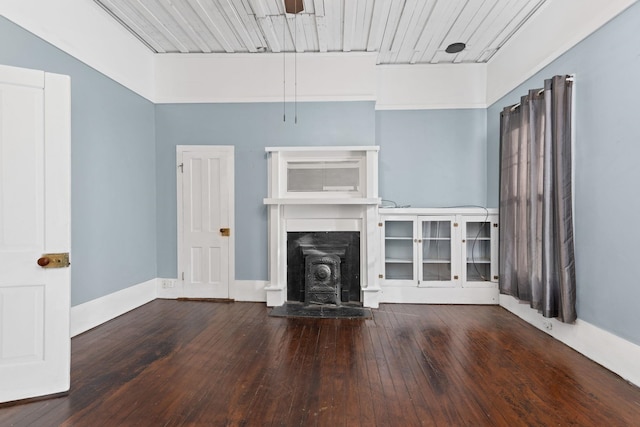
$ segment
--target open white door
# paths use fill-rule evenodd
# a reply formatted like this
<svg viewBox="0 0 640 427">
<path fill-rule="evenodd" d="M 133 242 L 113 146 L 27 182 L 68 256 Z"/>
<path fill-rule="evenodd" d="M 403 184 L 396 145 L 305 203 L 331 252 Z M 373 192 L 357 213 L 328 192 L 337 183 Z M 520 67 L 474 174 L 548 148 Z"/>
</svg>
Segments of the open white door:
<svg viewBox="0 0 640 427">
<path fill-rule="evenodd" d="M 190 298 L 229 298 L 229 284 L 230 270 L 233 275 L 233 220 L 234 146 L 177 146 L 178 172 L 178 258 L 179 278 L 183 281 L 182 296 Z"/>
<path fill-rule="evenodd" d="M 70 382 L 70 345 L 69 322 L 70 300 L 70 268 L 48 268 L 57 265 L 66 265 L 58 256 L 45 254 L 69 253 L 70 247 L 70 83 L 68 77 L 31 70 L 0 66 L 0 403 L 68 391 Z"/>
</svg>

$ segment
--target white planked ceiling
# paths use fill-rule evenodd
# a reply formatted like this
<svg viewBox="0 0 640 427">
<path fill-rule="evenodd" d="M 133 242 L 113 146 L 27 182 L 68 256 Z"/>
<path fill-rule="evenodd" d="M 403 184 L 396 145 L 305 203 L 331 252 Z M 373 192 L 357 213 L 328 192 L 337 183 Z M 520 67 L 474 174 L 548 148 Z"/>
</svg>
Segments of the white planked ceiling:
<svg viewBox="0 0 640 427">
<path fill-rule="evenodd" d="M 378 64 L 451 63 L 487 62 L 546 0 L 297 0 L 304 4 L 304 12 L 297 14 L 284 14 L 284 0 L 94 0 L 152 50 L 158 53 L 230 53 L 249 52 L 259 54 L 263 52 L 378 52 Z M 461 53 L 451 54 L 445 52 L 446 46 L 456 42 L 465 43 L 467 47 Z"/>
</svg>

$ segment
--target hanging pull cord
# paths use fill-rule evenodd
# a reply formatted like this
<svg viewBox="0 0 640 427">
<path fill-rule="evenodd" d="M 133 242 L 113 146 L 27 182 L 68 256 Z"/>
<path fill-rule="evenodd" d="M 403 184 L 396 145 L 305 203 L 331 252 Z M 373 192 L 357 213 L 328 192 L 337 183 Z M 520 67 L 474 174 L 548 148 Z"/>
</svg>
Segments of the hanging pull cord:
<svg viewBox="0 0 640 427">
<path fill-rule="evenodd" d="M 282 43 L 283 63 L 283 122 L 286 122 L 286 46 L 285 42 L 286 20 L 286 13 L 283 16 L 283 27 L 282 25 L 283 31 Z"/>
<path fill-rule="evenodd" d="M 294 55 L 294 124 L 297 124 L 297 24 L 298 16 L 297 13 L 294 17 L 295 21 L 294 22 L 294 45 L 295 43 L 294 50 L 295 48 Z M 295 0 L 295 6 L 296 12 L 298 9 L 298 0 Z"/>
</svg>

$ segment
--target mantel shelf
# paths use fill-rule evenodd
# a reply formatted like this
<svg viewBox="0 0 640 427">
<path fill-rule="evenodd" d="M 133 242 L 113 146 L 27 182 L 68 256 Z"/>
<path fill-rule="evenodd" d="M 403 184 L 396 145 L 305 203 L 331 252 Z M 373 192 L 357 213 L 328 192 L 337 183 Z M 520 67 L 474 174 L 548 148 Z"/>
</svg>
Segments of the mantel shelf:
<svg viewBox="0 0 640 427">
<path fill-rule="evenodd" d="M 344 152 L 355 151 L 359 152 L 368 151 L 373 151 L 378 152 L 381 148 L 378 146 L 302 146 L 304 147 L 296 146 L 289 147 L 266 147 L 265 150 L 267 152 L 297 152 L 295 153 L 304 152 Z"/>
<path fill-rule="evenodd" d="M 380 198 L 264 198 L 264 205 L 376 205 L 380 204 L 381 200 Z"/>
</svg>

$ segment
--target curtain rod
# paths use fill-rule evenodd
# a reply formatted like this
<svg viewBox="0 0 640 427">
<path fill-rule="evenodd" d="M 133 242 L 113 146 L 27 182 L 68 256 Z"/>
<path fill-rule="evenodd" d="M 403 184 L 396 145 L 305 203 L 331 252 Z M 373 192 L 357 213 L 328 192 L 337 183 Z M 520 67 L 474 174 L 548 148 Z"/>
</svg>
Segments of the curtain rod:
<svg viewBox="0 0 640 427">
<path fill-rule="evenodd" d="M 575 74 L 568 74 L 565 79 L 567 81 L 574 82 L 575 80 Z M 510 111 L 514 111 L 516 109 L 521 106 L 521 103 L 515 103 L 510 109 Z M 544 88 L 538 91 L 538 95 L 542 94 L 544 92 Z"/>
</svg>

